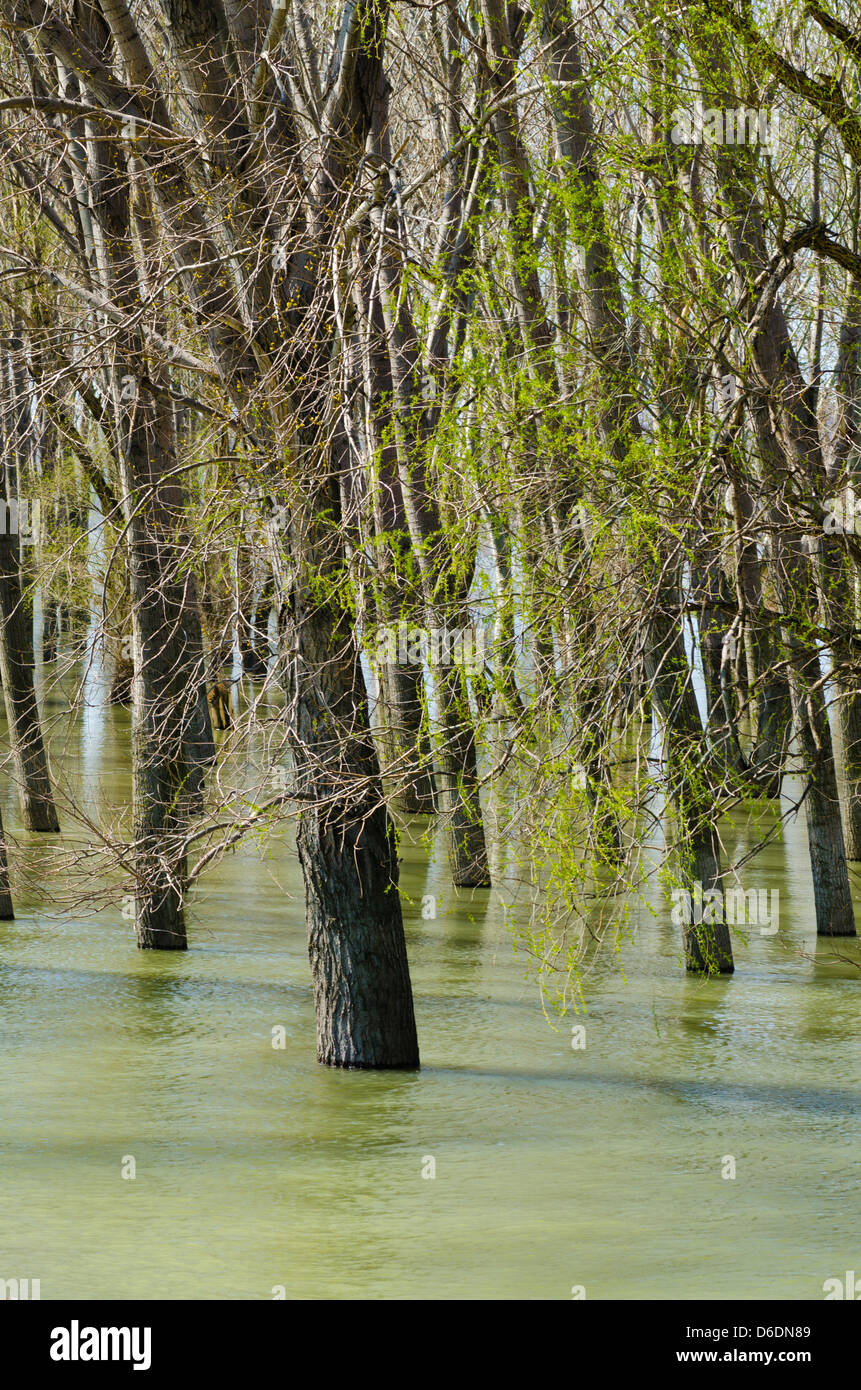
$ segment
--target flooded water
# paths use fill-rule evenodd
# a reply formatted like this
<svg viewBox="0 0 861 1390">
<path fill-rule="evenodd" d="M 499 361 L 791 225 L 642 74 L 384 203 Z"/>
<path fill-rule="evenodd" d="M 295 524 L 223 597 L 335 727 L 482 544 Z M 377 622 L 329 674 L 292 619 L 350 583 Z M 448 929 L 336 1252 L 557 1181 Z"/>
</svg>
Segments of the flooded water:
<svg viewBox="0 0 861 1390">
<path fill-rule="evenodd" d="M 241 846 L 208 875 L 192 897 L 188 954 L 140 953 L 118 905 L 97 914 L 61 915 L 19 871 L 25 863 L 50 865 L 52 839 L 18 836 L 16 920 L 0 928 L 0 1278 L 40 1278 L 42 1298 L 361 1298 L 569 1298 L 579 1285 L 589 1298 L 821 1298 L 823 1281 L 861 1267 L 858 1152 L 861 999 L 858 945 L 816 943 L 803 826 L 795 825 L 750 868 L 747 881 L 780 890 L 780 931 L 737 941 L 736 976 L 704 983 L 684 977 L 666 902 L 655 919 L 644 910 L 621 964 L 608 949 L 586 983 L 587 1013 L 547 1018 L 525 956 L 513 950 L 509 913 L 497 892 L 454 895 L 443 866 L 419 841 L 403 846 L 408 941 L 423 1064 L 416 1074 L 337 1073 L 317 1066 L 300 881 L 288 834 Z M 64 715 L 57 693 L 48 704 L 54 768 L 72 773 L 92 808 L 123 805 L 128 796 L 128 714 L 120 709 Z M 13 796 L 4 797 L 3 816 L 13 833 L 21 826 Z M 437 899 L 437 917 L 422 917 L 422 895 Z M 585 1047 L 572 1048 L 572 1025 L 585 1026 Z M 736 849 L 745 836 L 726 827 Z"/>
</svg>

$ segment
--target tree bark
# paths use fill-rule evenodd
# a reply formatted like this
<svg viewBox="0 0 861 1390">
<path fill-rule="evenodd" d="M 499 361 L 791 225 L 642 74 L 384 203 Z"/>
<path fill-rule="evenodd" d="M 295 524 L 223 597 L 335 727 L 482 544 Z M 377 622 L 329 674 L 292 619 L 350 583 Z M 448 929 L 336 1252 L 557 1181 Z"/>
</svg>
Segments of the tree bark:
<svg viewBox="0 0 861 1390">
<path fill-rule="evenodd" d="M 721 887 L 720 847 L 714 820 L 711 794 L 702 760 L 703 730 L 677 615 L 679 606 L 679 592 L 670 588 L 659 597 L 657 610 L 649 622 L 645 656 L 645 667 L 654 706 L 659 710 L 664 725 L 667 755 L 667 769 L 671 798 L 683 830 L 682 867 L 686 884 L 701 885 L 703 892 Z M 683 946 L 686 969 L 690 972 L 710 975 L 733 973 L 734 967 L 730 933 L 725 921 L 683 924 Z"/>
<path fill-rule="evenodd" d="M 14 511 L 19 511 L 25 500 L 20 494 L 21 467 L 25 445 L 27 404 L 21 378 L 23 367 L 12 355 L 22 347 L 16 335 L 7 361 L 10 402 L 6 415 L 7 425 L 6 456 L 2 470 L 4 523 L 0 532 L 0 671 L 23 821 L 28 831 L 59 832 L 59 822 L 53 797 L 34 684 L 34 659 L 32 618 L 25 605 L 21 582 L 21 559 L 18 529 L 14 528 Z"/>
<path fill-rule="evenodd" d="M 10 886 L 5 834 L 3 829 L 2 818 L 0 818 L 0 920 L 13 920 L 15 915 L 13 908 Z"/>
<path fill-rule="evenodd" d="M 385 805 L 376 752 L 371 735 L 364 680 L 348 615 L 315 596 L 308 578 L 315 565 L 294 580 L 280 608 L 285 636 L 280 668 L 293 715 L 289 729 L 299 808 L 298 850 L 306 888 L 306 920 L 316 1008 L 318 1061 L 346 1068 L 411 1068 L 420 1065 L 400 900 L 394 832 Z"/>
</svg>

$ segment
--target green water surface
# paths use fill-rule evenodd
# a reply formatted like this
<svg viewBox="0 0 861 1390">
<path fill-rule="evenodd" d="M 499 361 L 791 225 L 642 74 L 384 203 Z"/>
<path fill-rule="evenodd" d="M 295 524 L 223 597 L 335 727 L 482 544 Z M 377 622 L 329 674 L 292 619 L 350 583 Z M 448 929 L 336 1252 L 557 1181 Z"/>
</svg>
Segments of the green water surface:
<svg viewBox="0 0 861 1390">
<path fill-rule="evenodd" d="M 780 932 L 738 943 L 736 976 L 703 984 L 684 976 L 669 911 L 643 915 L 621 971 L 611 950 L 587 980 L 587 1014 L 547 1020 L 524 954 L 513 952 L 510 924 L 497 893 L 454 894 L 442 865 L 418 842 L 405 841 L 402 883 L 423 1066 L 419 1073 L 340 1073 L 318 1067 L 299 875 L 287 832 L 262 844 L 244 844 L 209 874 L 191 902 L 188 954 L 140 953 L 118 908 L 69 916 L 44 903 L 34 885 L 18 890 L 18 918 L 0 928 L 0 1278 L 39 1278 L 42 1298 L 269 1299 L 282 1288 L 288 1298 L 568 1299 L 582 1285 L 588 1298 L 823 1298 L 822 1281 L 861 1268 L 858 1143 L 861 1001 L 858 945 L 842 943 L 845 962 L 814 936 L 803 824 L 796 825 L 754 864 L 748 879 L 781 890 Z M 72 768 L 91 805 L 122 804 L 128 793 L 128 719 L 124 711 L 88 712 L 51 725 L 53 762 Z M 45 838 L 20 836 L 15 878 L 27 854 L 50 864 Z M 437 896 L 437 917 L 421 917 L 421 895 Z M 586 1024 L 585 1049 L 570 1047 L 574 1022 Z M 2 810 L 14 833 L 19 821 L 11 793 Z M 273 1048 L 273 1028 L 285 1029 L 285 1047 Z M 728 1155 L 735 1159 L 735 1179 L 722 1177 Z"/>
</svg>

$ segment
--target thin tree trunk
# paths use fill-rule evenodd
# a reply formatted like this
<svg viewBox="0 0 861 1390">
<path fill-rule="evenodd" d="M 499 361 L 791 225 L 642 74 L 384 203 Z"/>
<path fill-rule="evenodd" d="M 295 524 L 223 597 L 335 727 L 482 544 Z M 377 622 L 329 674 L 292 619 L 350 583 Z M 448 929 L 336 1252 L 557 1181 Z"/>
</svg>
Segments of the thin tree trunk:
<svg viewBox="0 0 861 1390">
<path fill-rule="evenodd" d="M 683 833 L 683 870 L 687 882 L 701 885 L 703 893 L 721 887 L 721 857 L 710 792 L 702 761 L 703 730 L 678 620 L 678 595 L 671 588 L 660 597 L 658 610 L 649 623 L 645 655 L 645 668 L 653 700 L 664 724 L 671 796 Z M 692 923 L 683 924 L 683 944 L 686 970 L 707 975 L 732 973 L 734 969 L 730 930 L 724 921 Z"/>
<path fill-rule="evenodd" d="M 26 828 L 33 831 L 54 832 L 59 831 L 59 822 L 53 798 L 34 685 L 34 665 L 31 627 L 24 614 L 13 539 L 0 534 L 0 670 L 23 820 Z"/>
<path fill-rule="evenodd" d="M 1 817 L 0 818 L 0 920 L 14 920 L 14 915 L 10 886 L 7 856 L 6 840 Z"/>
<path fill-rule="evenodd" d="M 0 669 L 19 798 L 25 827 L 31 831 L 58 832 L 59 823 L 52 792 L 34 685 L 34 661 L 32 616 L 25 606 L 21 582 L 21 558 L 18 532 L 21 520 L 21 509 L 26 501 L 20 494 L 21 465 L 25 443 L 26 400 L 21 379 L 22 363 L 13 360 L 13 353 L 22 349 L 16 335 L 7 363 L 11 403 L 7 415 L 8 429 L 6 457 L 2 473 L 4 523 L 0 535 Z M 16 511 L 18 526 L 13 520 Z"/>
</svg>

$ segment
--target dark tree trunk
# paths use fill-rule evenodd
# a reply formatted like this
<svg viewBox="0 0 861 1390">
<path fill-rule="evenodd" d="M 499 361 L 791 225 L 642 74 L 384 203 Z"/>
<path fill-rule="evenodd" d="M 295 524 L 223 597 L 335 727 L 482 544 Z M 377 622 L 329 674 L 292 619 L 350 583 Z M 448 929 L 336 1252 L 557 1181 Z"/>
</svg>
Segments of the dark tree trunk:
<svg viewBox="0 0 861 1390">
<path fill-rule="evenodd" d="M 383 662 L 379 668 L 383 757 L 385 770 L 392 783 L 391 804 L 407 814 L 433 814 L 436 807 L 430 741 L 428 735 L 423 689 L 424 675 L 420 666 L 407 666 Z"/>
<path fill-rule="evenodd" d="M 438 802 L 449 845 L 449 859 L 454 885 L 464 887 L 489 887 L 491 883 L 480 800 L 474 727 L 469 705 L 465 672 L 457 666 L 436 666 L 433 673 L 439 725 L 438 765 Z"/>
<path fill-rule="evenodd" d="M 492 514 L 489 518 L 489 528 L 493 550 L 497 590 L 496 619 L 493 637 L 494 691 L 491 713 L 498 718 L 520 718 L 525 714 L 525 708 L 516 680 L 518 644 L 516 634 L 509 536 L 500 518 Z"/>
<path fill-rule="evenodd" d="M 398 866 L 394 833 L 385 805 L 376 752 L 371 735 L 363 676 L 348 616 L 317 599 L 295 582 L 281 610 L 285 628 L 285 687 L 295 712 L 289 728 L 300 811 L 298 847 L 305 883 L 309 954 L 314 982 L 318 1060 L 329 1065 L 352 1068 L 409 1068 L 419 1066 L 419 1055 L 398 885 Z"/>
<path fill-rule="evenodd" d="M 839 756 L 836 764 L 838 788 L 843 822 L 843 830 L 847 859 L 855 861 L 861 860 L 861 698 L 855 690 L 843 688 L 839 691 L 835 706 L 835 718 L 839 736 Z"/>
<path fill-rule="evenodd" d="M 204 789 L 205 769 L 215 761 L 216 756 L 206 678 L 206 667 L 202 629 L 196 582 L 190 573 L 186 580 L 187 600 L 183 612 L 184 636 L 187 653 L 186 663 L 188 668 L 189 682 L 186 695 L 184 755 L 187 767 L 186 807 L 188 814 L 200 814 L 204 807 Z"/>
<path fill-rule="evenodd" d="M 129 563 L 135 655 L 135 675 L 133 685 L 133 765 L 137 944 L 143 949 L 187 949 L 183 902 L 186 867 L 179 846 L 183 827 L 188 771 L 185 746 L 188 730 L 183 716 L 186 674 L 182 639 L 183 621 L 181 589 L 166 579 L 163 562 L 163 545 L 147 534 L 141 515 L 129 526 Z"/>
<path fill-rule="evenodd" d="M 0 633 L 0 669 L 23 819 L 27 830 L 57 833 L 59 822 L 53 798 L 34 685 L 34 663 L 31 625 L 23 610 L 14 538 L 0 534 L 0 614 L 3 618 Z"/>
<path fill-rule="evenodd" d="M 649 626 L 644 663 L 654 702 L 664 724 L 671 795 L 683 834 L 682 867 L 686 880 L 683 887 L 692 893 L 698 883 L 704 892 L 721 887 L 721 866 L 719 842 L 714 822 L 712 800 L 702 764 L 703 731 L 681 633 L 679 618 L 679 592 L 669 589 L 661 596 L 662 609 L 653 616 Z M 730 931 L 725 922 L 702 922 L 683 925 L 683 944 L 686 970 L 707 975 L 732 973 L 734 968 Z"/>
<path fill-rule="evenodd" d="M 838 750 L 835 766 L 847 859 L 861 860 L 861 694 L 858 690 L 858 663 L 855 647 L 843 634 L 855 609 L 852 572 L 849 559 L 836 536 L 824 535 L 817 538 L 812 545 L 822 621 L 836 635 L 832 641 L 832 684 L 834 692 L 833 708 Z"/>
<path fill-rule="evenodd" d="M 58 832 L 59 823 L 53 798 L 34 685 L 34 660 L 32 610 L 22 591 L 19 528 L 21 521 L 20 471 L 26 449 L 28 400 L 22 379 L 21 341 L 14 337 L 12 345 L 20 360 L 7 359 L 9 403 L 6 413 L 6 449 L 2 471 L 2 529 L 0 533 L 0 668 L 14 765 L 23 820 L 28 831 Z"/>
<path fill-rule="evenodd" d="M 6 843 L 2 822 L 0 817 L 0 920 L 14 920 L 14 913 L 10 888 Z"/>
<path fill-rule="evenodd" d="M 706 697 L 706 726 L 711 746 L 718 759 L 717 774 L 727 770 L 741 772 L 745 766 L 735 721 L 729 660 L 726 649 L 729 627 L 726 612 L 730 599 L 729 587 L 715 553 L 706 557 L 701 570 L 692 576 L 693 599 L 699 606 L 699 640 Z"/>
<path fill-rule="evenodd" d="M 743 636 L 747 699 L 754 728 L 753 745 L 750 760 L 751 776 L 763 794 L 779 798 L 783 771 L 791 729 L 791 704 L 787 678 L 779 663 L 779 616 L 765 606 L 762 585 L 762 566 L 752 528 L 755 505 L 730 456 L 728 460 L 731 477 L 729 493 L 734 528 L 736 597 L 739 607 L 747 616 Z"/>
<path fill-rule="evenodd" d="M 43 662 L 48 663 L 53 662 L 57 656 L 57 647 L 59 632 L 59 602 L 49 594 L 45 593 L 43 599 L 42 654 Z"/>
</svg>

